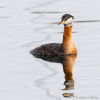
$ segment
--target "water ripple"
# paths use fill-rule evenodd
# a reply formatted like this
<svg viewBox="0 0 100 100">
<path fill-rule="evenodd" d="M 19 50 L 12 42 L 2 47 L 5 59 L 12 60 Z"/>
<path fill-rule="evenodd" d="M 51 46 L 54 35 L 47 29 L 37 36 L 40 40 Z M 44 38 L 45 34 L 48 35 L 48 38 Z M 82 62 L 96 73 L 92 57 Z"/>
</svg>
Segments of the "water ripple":
<svg viewBox="0 0 100 100">
<path fill-rule="evenodd" d="M 5 18 L 9 18 L 11 16 L 2 16 L 4 17 L 0 17 L 1 19 Z"/>
<path fill-rule="evenodd" d="M 30 47 L 34 45 L 35 44 L 43 42 L 47 40 L 49 40 L 50 36 L 46 36 L 46 38 L 42 40 L 34 41 L 29 42 L 22 45 L 20 46 L 23 47 Z"/>
<path fill-rule="evenodd" d="M 45 80 L 49 78 L 54 77 L 57 73 L 55 69 L 50 67 L 49 65 L 42 61 L 37 59 L 37 62 L 38 60 L 40 64 L 41 63 L 45 68 L 50 70 L 51 72 L 52 70 L 52 73 L 43 77 L 36 80 L 35 82 L 37 87 L 38 87 L 46 91 L 48 97 L 50 98 L 54 98 L 58 100 L 62 100 L 61 99 L 60 97 L 56 97 L 55 95 L 51 94 L 49 89 L 42 86 L 43 85 L 45 85 Z"/>
<path fill-rule="evenodd" d="M 34 8 L 47 6 L 52 4 L 57 3 L 60 1 L 62 2 L 62 0 L 52 0 L 42 3 L 39 4 L 33 7 Z"/>
<path fill-rule="evenodd" d="M 80 21 L 73 21 L 76 23 L 89 23 L 96 22 L 100 22 L 100 20 L 82 20 L 84 21 L 78 20 Z"/>
<path fill-rule="evenodd" d="M 0 8 L 6 8 L 4 6 L 0 6 Z"/>
<path fill-rule="evenodd" d="M 31 13 L 40 14 L 54 14 L 61 13 L 59 14 L 63 13 L 65 12 L 54 12 L 50 11 L 46 12 L 47 11 L 42 12 L 44 11 L 40 12 L 38 11 L 34 11 Z"/>
</svg>

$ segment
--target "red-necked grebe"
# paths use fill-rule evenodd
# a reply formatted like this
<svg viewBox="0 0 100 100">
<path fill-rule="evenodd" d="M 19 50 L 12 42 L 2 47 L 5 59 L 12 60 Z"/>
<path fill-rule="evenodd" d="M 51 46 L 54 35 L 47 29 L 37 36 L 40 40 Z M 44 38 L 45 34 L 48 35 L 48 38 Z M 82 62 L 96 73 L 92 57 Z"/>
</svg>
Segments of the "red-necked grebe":
<svg viewBox="0 0 100 100">
<path fill-rule="evenodd" d="M 77 54 L 77 53 L 74 43 L 73 43 L 71 34 L 72 30 L 73 21 L 74 17 L 72 15 L 68 14 L 64 14 L 62 17 L 61 22 L 58 24 L 63 24 L 64 26 L 63 41 L 60 45 L 59 43 L 54 43 L 46 44 L 36 48 L 35 49 L 30 51 L 30 53 L 36 56 L 36 55 L 39 56 L 53 56 L 58 55 L 56 56 L 65 55 L 73 55 Z"/>
</svg>

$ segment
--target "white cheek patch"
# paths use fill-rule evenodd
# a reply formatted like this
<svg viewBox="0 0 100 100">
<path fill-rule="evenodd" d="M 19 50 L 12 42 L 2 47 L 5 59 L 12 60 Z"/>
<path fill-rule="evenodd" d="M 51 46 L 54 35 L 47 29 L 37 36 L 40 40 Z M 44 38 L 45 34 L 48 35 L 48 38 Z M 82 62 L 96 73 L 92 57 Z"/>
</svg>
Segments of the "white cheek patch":
<svg viewBox="0 0 100 100">
<path fill-rule="evenodd" d="M 71 18 L 73 17 L 69 18 L 66 22 L 67 25 L 72 25 L 73 23 L 73 18 Z"/>
</svg>

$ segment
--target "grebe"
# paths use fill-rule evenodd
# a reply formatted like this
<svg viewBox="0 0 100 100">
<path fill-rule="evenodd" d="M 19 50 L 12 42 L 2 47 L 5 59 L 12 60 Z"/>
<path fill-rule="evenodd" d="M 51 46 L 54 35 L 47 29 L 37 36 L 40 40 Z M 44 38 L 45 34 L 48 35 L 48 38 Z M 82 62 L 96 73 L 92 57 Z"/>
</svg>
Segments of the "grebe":
<svg viewBox="0 0 100 100">
<path fill-rule="evenodd" d="M 76 55 L 77 53 L 77 51 L 73 42 L 72 39 L 71 35 L 73 22 L 74 17 L 72 15 L 68 14 L 64 14 L 62 17 L 61 22 L 58 24 L 63 24 L 64 26 L 63 41 L 61 44 L 57 43 L 54 43 L 46 44 L 36 48 L 35 49 L 30 51 L 31 54 L 38 57 L 39 56 L 53 56 L 68 55 Z"/>
</svg>

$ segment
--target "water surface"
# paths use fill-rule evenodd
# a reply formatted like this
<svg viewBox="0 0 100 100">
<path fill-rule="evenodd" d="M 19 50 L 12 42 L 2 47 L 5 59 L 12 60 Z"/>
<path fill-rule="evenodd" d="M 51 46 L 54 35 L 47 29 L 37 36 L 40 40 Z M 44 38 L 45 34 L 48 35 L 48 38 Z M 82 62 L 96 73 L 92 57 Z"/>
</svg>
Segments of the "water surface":
<svg viewBox="0 0 100 100">
<path fill-rule="evenodd" d="M 91 0 L 53 0 L 19 0 L 15 1 L 11 0 L 0 1 L 0 58 L 0 63 L 1 67 L 0 68 L 0 99 L 3 100 L 34 100 L 32 99 L 39 100 L 62 100 L 66 99 L 77 100 L 77 99 L 81 100 L 85 99 L 86 100 L 90 99 L 91 100 L 95 100 L 100 99 L 100 71 L 99 73 L 100 67 L 100 60 L 99 62 L 100 55 L 99 50 L 100 52 L 100 45 L 99 47 L 100 39 L 100 14 L 99 7 L 100 1 L 98 0 L 93 0 L 91 3 Z M 58 63 L 53 63 L 49 62 L 36 58 L 29 54 L 29 51 L 40 45 L 47 43 L 61 43 L 63 34 L 63 25 L 59 26 L 57 24 L 60 20 L 61 16 L 66 13 L 72 14 L 75 17 L 72 35 L 75 44 L 77 48 L 78 53 L 73 69 L 74 89 L 68 90 L 62 90 L 66 87 L 64 85 L 65 77 L 64 79 L 65 73 L 64 75 L 62 64 Z M 68 98 L 69 95 L 72 98 Z M 67 96 L 66 98 L 63 96 Z"/>
</svg>

